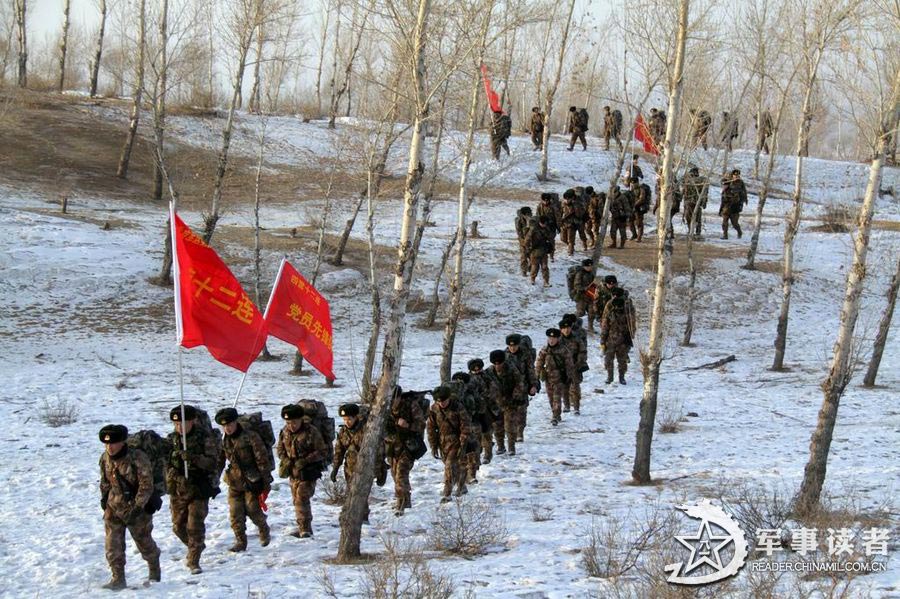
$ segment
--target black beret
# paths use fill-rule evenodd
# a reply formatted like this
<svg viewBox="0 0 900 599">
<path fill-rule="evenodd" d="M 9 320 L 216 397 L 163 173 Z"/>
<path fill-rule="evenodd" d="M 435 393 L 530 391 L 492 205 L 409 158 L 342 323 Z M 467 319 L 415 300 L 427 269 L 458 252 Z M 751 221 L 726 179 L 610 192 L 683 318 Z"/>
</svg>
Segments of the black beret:
<svg viewBox="0 0 900 599">
<path fill-rule="evenodd" d="M 217 412 L 214 419 L 217 424 L 224 425 L 231 423 L 237 420 L 239 416 L 238 412 L 235 408 L 230 407 L 221 409 Z"/>
<path fill-rule="evenodd" d="M 564 192 L 563 197 L 568 199 L 576 197 L 575 196 L 575 190 L 573 189 L 568 189 Z"/>
<path fill-rule="evenodd" d="M 338 413 L 342 417 L 346 416 L 351 417 L 358 416 L 360 412 L 360 408 L 358 404 L 352 403 L 340 405 Z"/>
<path fill-rule="evenodd" d="M 105 444 L 108 443 L 117 443 L 126 441 L 128 436 L 128 431 L 127 426 L 115 424 L 110 424 L 101 428 L 99 432 L 99 440 Z"/>
<path fill-rule="evenodd" d="M 515 334 L 510 334 L 506 336 L 506 344 L 508 345 L 512 344 L 513 345 L 518 345 L 521 343 L 522 337 L 520 334 L 513 333 Z"/>
<path fill-rule="evenodd" d="M 593 261 L 591 258 L 587 258 L 582 260 L 581 265 L 584 266 L 593 266 Z"/>
<path fill-rule="evenodd" d="M 561 332 L 559 329 L 555 328 L 548 328 L 546 331 L 546 336 L 549 337 L 559 338 L 561 336 Z"/>
<path fill-rule="evenodd" d="M 500 364 L 505 362 L 506 358 L 504 350 L 498 350 L 500 349 L 491 351 L 489 358 L 492 364 Z"/>
<path fill-rule="evenodd" d="M 465 372 L 460 371 L 452 374 L 451 380 L 458 381 L 462 381 L 466 383 L 470 382 L 471 378 L 469 374 Z"/>
<path fill-rule="evenodd" d="M 595 189 L 591 186 L 587 186 L 584 191 L 585 191 L 585 194 L 590 195 L 594 194 Z"/>
<path fill-rule="evenodd" d="M 604 283 L 608 283 L 617 284 L 617 278 L 613 275 L 606 275 L 604 278 Z"/>
<path fill-rule="evenodd" d="M 477 358 L 468 361 L 467 366 L 469 370 L 473 370 L 475 368 L 479 368 L 484 369 L 484 362 L 481 358 Z"/>
<path fill-rule="evenodd" d="M 450 398 L 452 391 L 450 387 L 446 385 L 440 385 L 433 390 L 432 394 L 433 398 L 437 401 Z"/>
<path fill-rule="evenodd" d="M 302 406 L 295 404 L 290 404 L 283 407 L 281 411 L 281 415 L 282 419 L 287 420 L 297 419 L 301 418 L 306 414 Z"/>
<path fill-rule="evenodd" d="M 189 405 L 184 405 L 183 409 L 184 413 L 184 418 L 187 420 L 193 420 L 196 416 L 196 410 L 193 406 Z M 182 410 L 181 406 L 177 406 L 170 411 L 170 421 L 177 422 L 181 421 L 182 414 Z"/>
</svg>

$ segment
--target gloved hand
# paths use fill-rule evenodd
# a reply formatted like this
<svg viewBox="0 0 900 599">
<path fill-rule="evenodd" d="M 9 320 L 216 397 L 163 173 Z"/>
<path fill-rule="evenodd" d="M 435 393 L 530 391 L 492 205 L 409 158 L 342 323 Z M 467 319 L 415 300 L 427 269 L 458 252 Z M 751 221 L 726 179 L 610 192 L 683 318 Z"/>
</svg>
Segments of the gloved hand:
<svg viewBox="0 0 900 599">
<path fill-rule="evenodd" d="M 131 509 L 126 518 L 125 521 L 130 523 L 135 521 L 139 517 L 145 514 L 144 506 L 136 506 Z"/>
<path fill-rule="evenodd" d="M 600 347 L 601 349 L 601 353 L 605 354 L 606 352 L 606 345 L 605 343 L 601 343 Z"/>
<path fill-rule="evenodd" d="M 332 483 L 336 483 L 338 474 L 338 470 L 337 468 L 333 468 L 330 475 L 330 479 Z"/>
<path fill-rule="evenodd" d="M 101 509 L 105 512 L 107 505 L 107 498 L 106 496 L 102 496 L 100 502 Z"/>
</svg>

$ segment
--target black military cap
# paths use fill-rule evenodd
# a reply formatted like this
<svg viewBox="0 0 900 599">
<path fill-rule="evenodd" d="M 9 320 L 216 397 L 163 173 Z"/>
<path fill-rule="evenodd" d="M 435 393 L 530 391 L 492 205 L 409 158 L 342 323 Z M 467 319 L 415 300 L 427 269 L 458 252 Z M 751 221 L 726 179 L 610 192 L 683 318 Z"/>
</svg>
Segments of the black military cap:
<svg viewBox="0 0 900 599">
<path fill-rule="evenodd" d="M 465 372 L 460 371 L 452 374 L 451 380 L 456 381 L 462 381 L 466 383 L 470 382 L 471 378 L 469 374 Z"/>
<path fill-rule="evenodd" d="M 741 173 L 740 169 L 733 169 L 731 172 L 732 175 L 740 175 Z"/>
<path fill-rule="evenodd" d="M 633 154 L 633 160 L 637 160 L 639 159 L 639 155 L 637 154 Z"/>
<path fill-rule="evenodd" d="M 484 369 L 484 362 L 481 358 L 477 358 L 468 361 L 467 366 L 470 371 L 476 368 Z"/>
<path fill-rule="evenodd" d="M 594 194 L 595 189 L 591 186 L 587 186 L 584 191 L 586 195 L 590 195 Z"/>
<path fill-rule="evenodd" d="M 575 323 L 577 319 L 577 315 L 570 313 L 568 313 L 563 315 L 562 319 L 567 321 L 573 324 Z"/>
<path fill-rule="evenodd" d="M 604 278 L 604 283 L 609 284 L 617 284 L 617 278 L 613 275 L 606 275 Z"/>
<path fill-rule="evenodd" d="M 576 106 L 570 106 L 569 109 L 570 112 L 572 112 L 576 111 Z"/>
<path fill-rule="evenodd" d="M 513 333 L 515 334 L 510 334 L 506 336 L 506 345 L 518 345 L 521 343 L 522 335 Z"/>
<path fill-rule="evenodd" d="M 622 288 L 616 287 L 611 292 L 612 296 L 615 297 L 619 297 L 623 296 L 625 292 Z"/>
<path fill-rule="evenodd" d="M 520 209 L 521 213 L 527 215 L 531 215 L 532 211 L 531 207 L 527 206 L 525 206 Z"/>
<path fill-rule="evenodd" d="M 538 112 L 539 110 L 540 109 L 536 106 L 535 106 L 531 108 L 532 112 Z"/>
<path fill-rule="evenodd" d="M 593 261 L 591 258 L 587 258 L 582 260 L 581 265 L 584 266 L 593 266 Z"/>
<path fill-rule="evenodd" d="M 541 201 L 549 201 L 553 199 L 553 194 L 549 192 L 543 192 L 545 193 L 541 193 Z"/>
<path fill-rule="evenodd" d="M 451 398 L 452 391 L 450 387 L 446 385 L 440 385 L 433 390 L 432 395 L 436 401 L 440 401 Z"/>
<path fill-rule="evenodd" d="M 214 419 L 216 423 L 222 425 L 226 425 L 233 422 L 237 420 L 239 416 L 238 411 L 234 408 L 229 407 L 220 410 L 217 412 Z"/>
<path fill-rule="evenodd" d="M 559 321 L 559 327 L 560 329 L 565 328 L 571 328 L 572 326 L 572 322 L 564 318 Z"/>
<path fill-rule="evenodd" d="M 295 404 L 288 404 L 282 408 L 281 413 L 282 419 L 287 420 L 300 419 L 306 414 L 302 406 Z"/>
<path fill-rule="evenodd" d="M 99 432 L 99 440 L 105 444 L 123 442 L 127 440 L 128 434 L 127 426 L 115 424 L 110 424 L 101 428 Z"/>
<path fill-rule="evenodd" d="M 358 404 L 352 403 L 340 405 L 338 413 L 342 417 L 353 417 L 358 416 L 360 412 L 360 408 Z"/>
<path fill-rule="evenodd" d="M 506 358 L 504 350 L 498 350 L 500 349 L 491 351 L 489 358 L 492 364 L 499 364 L 504 363 Z"/>
<path fill-rule="evenodd" d="M 182 418 L 182 410 L 181 406 L 177 406 L 170 411 L 170 420 L 174 422 L 180 422 Z M 190 405 L 185 405 L 183 408 L 185 420 L 193 420 L 196 416 L 196 409 Z"/>
<path fill-rule="evenodd" d="M 604 111 L 608 111 L 610 110 L 610 106 L 608 105 L 604 106 Z"/>
<path fill-rule="evenodd" d="M 689 170 L 690 173 L 695 174 L 699 174 L 699 168 L 695 166 L 692 166 Z"/>
<path fill-rule="evenodd" d="M 633 176 L 629 178 L 629 182 L 632 183 L 639 183 L 639 181 L 638 177 L 635 177 Z"/>
<path fill-rule="evenodd" d="M 574 189 L 569 188 L 571 189 L 568 189 L 564 192 L 563 197 L 567 199 L 573 198 L 575 197 L 575 193 Z"/>
<path fill-rule="evenodd" d="M 559 338 L 561 335 L 561 331 L 557 328 L 548 328 L 546 331 L 546 336 L 549 338 Z"/>
</svg>

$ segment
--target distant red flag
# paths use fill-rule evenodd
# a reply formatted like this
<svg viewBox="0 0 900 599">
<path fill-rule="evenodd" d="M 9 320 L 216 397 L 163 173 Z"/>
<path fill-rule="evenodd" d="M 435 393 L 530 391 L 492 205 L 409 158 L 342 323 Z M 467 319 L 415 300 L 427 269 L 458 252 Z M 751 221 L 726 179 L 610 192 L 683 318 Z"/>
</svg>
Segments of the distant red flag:
<svg viewBox="0 0 900 599">
<path fill-rule="evenodd" d="M 644 120 L 641 114 L 638 114 L 635 124 L 635 131 L 634 136 L 636 140 L 642 142 L 644 150 L 649 153 L 656 155 L 660 153 L 654 142 L 648 126 Z"/>
<path fill-rule="evenodd" d="M 267 313 L 268 330 L 270 334 L 297 347 L 303 357 L 322 374 L 330 379 L 336 379 L 333 372 L 332 331 L 329 303 L 286 259 L 282 264 L 273 290 Z"/>
<path fill-rule="evenodd" d="M 492 88 L 486 65 L 482 64 L 481 67 L 486 96 L 491 109 L 494 112 L 502 112 L 499 98 L 497 93 Z"/>
<path fill-rule="evenodd" d="M 244 373 L 260 353 L 266 341 L 266 325 L 265 320 L 232 273 L 216 253 L 172 211 L 172 233 L 174 253 L 175 305 L 178 343 L 186 349 L 204 345 L 215 359 Z"/>
</svg>

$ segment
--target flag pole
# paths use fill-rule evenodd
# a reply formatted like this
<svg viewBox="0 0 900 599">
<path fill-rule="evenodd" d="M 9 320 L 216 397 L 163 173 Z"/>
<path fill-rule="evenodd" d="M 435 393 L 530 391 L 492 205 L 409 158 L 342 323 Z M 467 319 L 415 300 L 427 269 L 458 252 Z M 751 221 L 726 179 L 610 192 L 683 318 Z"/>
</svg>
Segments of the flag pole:
<svg viewBox="0 0 900 599">
<path fill-rule="evenodd" d="M 177 362 L 180 396 L 181 427 L 183 451 L 187 453 L 187 445 L 185 421 L 182 346 L 183 330 L 181 312 L 180 283 L 180 274 L 178 256 L 176 250 L 176 232 L 174 203 L 170 201 L 169 206 L 173 279 L 174 299 L 176 326 Z M 185 478 L 188 479 L 188 465 L 186 460 L 183 460 Z"/>
<path fill-rule="evenodd" d="M 272 287 L 263 315 L 264 320 L 267 318 L 272 300 L 283 271 L 283 268 L 287 258 L 283 256 Z M 242 391 L 249 369 L 249 365 L 248 368 L 242 375 L 239 386 L 231 408 L 235 408 Z M 257 339 L 254 343 L 258 342 L 258 333 L 257 335 Z"/>
</svg>

